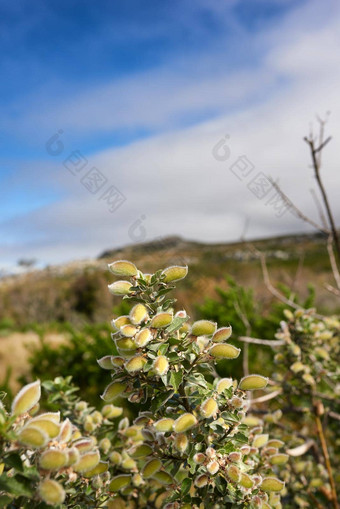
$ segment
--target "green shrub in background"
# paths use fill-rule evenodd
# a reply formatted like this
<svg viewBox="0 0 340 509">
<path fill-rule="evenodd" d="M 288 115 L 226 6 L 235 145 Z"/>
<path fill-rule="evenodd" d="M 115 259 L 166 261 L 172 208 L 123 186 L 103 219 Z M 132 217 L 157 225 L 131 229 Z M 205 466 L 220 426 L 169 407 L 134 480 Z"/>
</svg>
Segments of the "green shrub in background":
<svg viewBox="0 0 340 509">
<path fill-rule="evenodd" d="M 326 508 L 330 507 L 337 508 L 337 497 L 339 493 L 340 475 L 340 431 L 340 320 L 336 317 L 321 317 L 313 309 L 306 311 L 300 309 L 293 312 L 285 309 L 285 320 L 281 322 L 281 328 L 275 337 L 282 343 L 274 358 L 275 371 L 272 375 L 279 393 L 273 402 L 269 401 L 273 413 L 265 415 L 268 423 L 272 422 L 277 436 L 281 433 L 281 437 L 289 448 L 289 454 L 296 459 L 288 465 L 282 474 L 287 482 L 287 502 L 289 506 L 302 508 L 315 506 Z M 275 421 L 275 412 L 279 408 L 283 416 L 279 426 Z"/>
<path fill-rule="evenodd" d="M 270 339 L 274 338 L 283 315 L 286 304 L 271 299 L 267 305 L 257 300 L 252 288 L 247 288 L 240 285 L 231 277 L 227 276 L 226 280 L 228 284 L 228 289 L 216 288 L 217 298 L 206 298 L 203 304 L 196 306 L 197 312 L 200 317 L 215 321 L 219 323 L 233 323 L 233 329 L 232 342 L 239 347 L 243 344 L 236 339 L 241 336 L 250 336 Z M 270 348 L 258 348 L 250 343 L 249 348 L 249 364 L 252 370 L 260 370 L 268 377 L 271 373 L 271 365 L 273 361 L 273 354 Z M 238 376 L 243 371 L 242 362 L 242 356 L 240 356 L 231 367 L 224 363 L 220 364 L 220 374 L 223 375 L 225 369 L 234 376 Z M 310 308 L 314 302 L 315 293 L 313 287 L 309 285 L 307 298 L 302 304 L 302 308 Z M 280 284 L 280 291 L 288 298 L 291 293 L 290 288 Z M 294 301 L 299 302 L 296 295 Z"/>
<path fill-rule="evenodd" d="M 265 388 L 268 380 L 260 375 L 251 375 L 238 382 L 230 378 L 219 378 L 214 367 L 220 360 L 237 358 L 240 350 L 227 342 L 231 332 L 230 326 L 220 328 L 212 321 L 200 320 L 190 324 L 185 310 L 174 312 L 174 300 L 166 297 L 174 282 L 186 276 L 186 267 L 171 267 L 151 275 L 141 273 L 131 262 L 120 261 L 110 265 L 113 274 L 129 278 L 109 285 L 112 292 L 136 303 L 128 315 L 113 320 L 116 351 L 111 343 L 105 355 L 98 361 L 100 366 L 111 373 L 111 381 L 103 393 L 104 406 L 99 412 L 77 398 L 68 378 L 42 384 L 48 393 L 47 408 L 54 407 L 54 411 L 39 413 L 40 381 L 35 381 L 23 388 L 13 401 L 10 412 L 1 404 L 0 413 L 0 494 L 0 507 L 44 509 L 49 506 L 79 509 L 85 507 L 177 509 L 182 508 L 281 508 L 280 493 L 285 493 L 284 483 L 276 476 L 281 467 L 272 461 L 269 438 L 253 417 L 247 419 L 248 391 Z M 133 422 L 122 415 L 124 410 L 111 404 L 118 397 L 125 397 L 140 410 Z"/>
</svg>

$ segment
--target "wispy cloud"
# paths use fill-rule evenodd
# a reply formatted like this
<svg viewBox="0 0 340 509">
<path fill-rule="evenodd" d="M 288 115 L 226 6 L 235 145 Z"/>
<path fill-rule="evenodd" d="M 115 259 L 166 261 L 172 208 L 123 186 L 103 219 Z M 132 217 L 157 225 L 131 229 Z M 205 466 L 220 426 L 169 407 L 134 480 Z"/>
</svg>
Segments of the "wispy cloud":
<svg viewBox="0 0 340 509">
<path fill-rule="evenodd" d="M 78 83 L 77 90 L 61 88 L 52 101 L 53 87 L 39 97 L 32 92 L 27 107 L 21 102 L 19 129 L 17 118 L 4 116 L 5 122 L 22 137 L 34 132 L 41 156 L 38 160 L 15 164 L 27 184 L 40 187 L 42 193 L 57 189 L 58 193 L 50 205 L 38 204 L 35 210 L 18 211 L 0 223 L 0 232 L 6 240 L 0 253 L 3 259 L 14 260 L 25 254 L 50 262 L 98 254 L 102 249 L 132 242 L 131 227 L 140 217 L 148 239 L 175 233 L 208 241 L 233 240 L 240 238 L 246 218 L 250 218 L 249 235 L 253 237 L 300 231 L 306 227 L 289 213 L 278 219 L 272 208 L 254 196 L 245 182 L 240 182 L 230 170 L 230 165 L 241 155 L 246 155 L 255 167 L 255 172 L 261 171 L 279 181 L 291 198 L 310 214 L 316 215 L 308 189 L 314 185 L 306 148 L 301 140 L 314 114 L 333 110 L 328 129 L 336 134 L 340 123 L 338 92 L 340 81 L 340 58 L 336 49 L 339 45 L 340 14 L 336 2 L 329 1 L 329 12 L 316 1 L 292 6 L 281 18 L 254 30 L 246 29 L 232 10 L 221 9 L 221 3 L 201 0 L 200 7 L 221 17 L 226 26 L 233 26 L 233 36 L 220 34 L 214 42 L 209 41 L 209 48 L 172 53 L 165 61 L 148 69 L 135 70 L 127 75 L 110 76 L 95 83 Z M 114 214 L 110 214 L 102 201 L 88 192 L 80 182 L 63 167 L 63 159 L 74 149 L 81 149 L 91 165 L 96 167 L 127 197 L 126 201 Z M 340 220 L 340 209 L 337 198 L 340 177 L 337 171 L 338 150 L 333 142 L 327 149 L 324 159 L 324 176 L 336 214 Z M 44 148 L 45 141 L 59 128 L 64 129 L 65 152 L 58 158 L 49 157 Z M 224 162 L 214 160 L 212 149 L 224 134 L 229 134 L 230 158 Z M 99 150 L 88 142 L 90 136 L 105 138 L 107 149 Z M 184 26 L 190 26 L 190 9 L 185 2 Z M 116 142 L 122 132 L 128 133 L 124 146 L 118 147 Z M 197 24 L 201 31 L 207 30 L 201 22 Z M 217 47 L 212 53 L 210 45 Z"/>
</svg>

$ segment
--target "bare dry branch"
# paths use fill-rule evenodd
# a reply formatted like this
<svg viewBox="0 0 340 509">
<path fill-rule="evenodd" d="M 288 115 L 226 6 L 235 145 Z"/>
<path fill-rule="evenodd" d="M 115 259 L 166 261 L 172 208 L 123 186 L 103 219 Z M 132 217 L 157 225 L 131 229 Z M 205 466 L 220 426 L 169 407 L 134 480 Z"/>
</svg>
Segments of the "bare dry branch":
<svg viewBox="0 0 340 509">
<path fill-rule="evenodd" d="M 323 211 L 322 206 L 318 197 L 314 189 L 310 189 L 311 194 L 315 203 L 315 205 L 318 211 L 323 228 L 324 228 L 326 232 L 328 229 L 327 221 Z"/>
<path fill-rule="evenodd" d="M 282 340 L 270 340 L 255 338 L 246 336 L 242 336 L 237 338 L 244 343 L 260 344 L 261 345 L 268 346 L 273 348 L 284 345 L 286 343 Z"/>
<path fill-rule="evenodd" d="M 330 417 L 339 421 L 340 421 L 340 414 L 337 413 L 332 411 L 329 411 L 328 414 Z"/>
<path fill-rule="evenodd" d="M 265 402 L 272 399 L 276 397 L 282 393 L 282 389 L 279 389 L 270 393 L 255 399 L 247 400 L 247 403 L 251 405 L 253 404 Z"/>
<path fill-rule="evenodd" d="M 305 137 L 304 140 L 308 145 L 310 149 L 311 156 L 314 173 L 323 201 L 326 210 L 329 226 L 333 239 L 337 254 L 340 260 L 340 241 L 337 229 L 335 223 L 332 211 L 330 205 L 327 193 L 322 181 L 320 173 L 321 165 L 321 152 L 331 139 L 329 136 L 326 140 L 323 140 L 324 136 L 324 127 L 327 120 L 323 121 L 320 119 L 318 119 L 320 124 L 319 137 L 319 142 L 317 147 L 315 144 L 315 140 L 313 136 Z"/>
<path fill-rule="evenodd" d="M 329 230 L 320 225 L 310 218 L 303 213 L 289 198 L 283 191 L 277 183 L 269 176 L 268 179 L 271 183 L 272 186 L 291 210 L 291 211 L 295 213 L 298 218 L 314 227 L 314 228 L 323 233 L 329 234 Z"/>
<path fill-rule="evenodd" d="M 340 290 L 340 275 L 339 271 L 335 257 L 333 249 L 333 241 L 332 236 L 329 236 L 327 244 L 327 248 L 331 265 L 332 270 L 335 281 L 338 289 Z"/>
<path fill-rule="evenodd" d="M 338 297 L 340 297 L 340 290 L 337 290 L 339 289 L 333 287 L 332 285 L 326 284 L 323 286 L 331 293 L 332 293 Z"/>
</svg>

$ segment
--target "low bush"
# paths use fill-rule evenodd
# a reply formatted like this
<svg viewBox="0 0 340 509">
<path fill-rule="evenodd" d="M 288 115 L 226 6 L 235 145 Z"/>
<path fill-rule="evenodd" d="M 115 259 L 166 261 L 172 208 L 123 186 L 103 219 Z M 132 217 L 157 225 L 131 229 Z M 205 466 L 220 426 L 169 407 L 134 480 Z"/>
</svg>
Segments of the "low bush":
<svg viewBox="0 0 340 509">
<path fill-rule="evenodd" d="M 237 358 L 241 350 L 227 342 L 232 330 L 229 325 L 218 329 L 215 322 L 202 319 L 191 324 L 185 310 L 174 312 L 174 300 L 168 297 L 174 283 L 186 275 L 186 267 L 171 267 L 151 275 L 142 273 L 130 262 L 119 261 L 109 266 L 114 274 L 128 279 L 116 281 L 109 286 L 111 292 L 135 303 L 129 314 L 115 318 L 113 338 L 117 354 L 111 344 L 99 362 L 100 366 L 111 373 L 111 380 L 101 396 L 105 403 L 100 411 L 92 408 L 84 401 L 79 401 L 69 379 L 58 378 L 53 382 L 42 384 L 48 393 L 47 404 L 55 410 L 39 413 L 40 381 L 35 381 L 23 388 L 13 401 L 11 411 L 1 406 L 0 428 L 1 446 L 0 507 L 43 508 L 50 505 L 62 508 L 103 507 L 160 508 L 240 507 L 251 508 L 281 508 L 280 494 L 287 491 L 279 477 L 280 464 L 274 461 L 271 452 L 273 444 L 255 417 L 247 417 L 250 390 L 264 390 L 269 380 L 260 375 L 251 375 L 238 382 L 230 378 L 220 378 L 214 369 L 220 360 Z M 122 409 L 112 404 L 118 397 L 125 398 L 137 407 L 138 416 L 131 422 Z"/>
</svg>

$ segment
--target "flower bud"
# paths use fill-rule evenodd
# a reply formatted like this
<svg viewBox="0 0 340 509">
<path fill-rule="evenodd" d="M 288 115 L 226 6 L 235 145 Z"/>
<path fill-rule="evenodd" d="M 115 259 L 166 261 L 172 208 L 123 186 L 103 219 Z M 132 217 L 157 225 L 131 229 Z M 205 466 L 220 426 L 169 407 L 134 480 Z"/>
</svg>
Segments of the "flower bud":
<svg viewBox="0 0 340 509">
<path fill-rule="evenodd" d="M 218 360 L 223 359 L 233 359 L 238 357 L 240 353 L 240 349 L 230 344 L 215 344 L 215 345 L 211 347 L 209 352 L 214 358 Z"/>
<path fill-rule="evenodd" d="M 225 327 L 217 329 L 215 333 L 213 334 L 212 341 L 216 343 L 227 341 L 230 337 L 232 333 L 232 327 L 230 326 L 226 327 Z"/>
<path fill-rule="evenodd" d="M 205 451 L 206 456 L 211 459 L 211 458 L 215 458 L 216 456 L 216 451 L 213 447 L 209 446 Z"/>
<path fill-rule="evenodd" d="M 97 424 L 101 424 L 103 420 L 103 418 L 102 414 L 98 411 L 95 411 L 90 414 L 92 418 L 94 423 Z"/>
<path fill-rule="evenodd" d="M 282 312 L 289 321 L 293 321 L 294 319 L 294 315 L 290 310 L 286 309 Z"/>
<path fill-rule="evenodd" d="M 20 443 L 27 446 L 31 448 L 39 448 L 45 446 L 49 440 L 47 433 L 41 429 L 33 426 L 23 428 L 18 434 L 17 438 Z"/>
<path fill-rule="evenodd" d="M 206 456 L 202 453 L 196 453 L 193 457 L 193 459 L 196 464 L 200 464 L 204 463 L 204 462 L 206 458 Z"/>
<path fill-rule="evenodd" d="M 263 505 L 262 506 L 262 501 L 260 497 L 256 495 L 256 496 L 251 499 L 251 502 L 254 508 L 262 509 Z"/>
<path fill-rule="evenodd" d="M 138 459 L 143 458 L 149 456 L 153 453 L 153 449 L 148 445 L 147 444 L 143 444 L 134 448 L 133 452 L 131 452 L 130 456 L 135 459 Z"/>
<path fill-rule="evenodd" d="M 109 268 L 112 273 L 117 276 L 130 277 L 137 276 L 138 274 L 138 270 L 135 265 L 131 262 L 126 260 L 118 260 L 108 265 Z"/>
<path fill-rule="evenodd" d="M 209 462 L 206 467 L 208 472 L 212 475 L 214 475 L 218 472 L 219 468 L 219 463 L 215 460 L 213 460 Z"/>
<path fill-rule="evenodd" d="M 142 432 L 142 436 L 146 441 L 153 442 L 155 439 L 155 434 L 151 431 L 148 429 L 142 429 L 141 434 Z"/>
<path fill-rule="evenodd" d="M 111 355 L 107 355 L 97 360 L 98 365 L 103 369 L 110 370 L 114 369 L 114 366 L 111 359 L 112 359 L 112 357 Z"/>
<path fill-rule="evenodd" d="M 77 448 L 73 447 L 69 449 L 66 449 L 67 455 L 68 455 L 67 466 L 71 466 L 74 464 L 79 461 L 80 455 L 79 451 Z"/>
<path fill-rule="evenodd" d="M 91 485 L 94 490 L 97 490 L 102 488 L 103 486 L 103 482 L 100 476 L 96 474 L 92 480 Z"/>
<path fill-rule="evenodd" d="M 63 442 L 66 443 L 70 441 L 72 435 L 73 427 L 73 426 L 71 422 L 68 418 L 61 424 L 60 432 L 58 438 L 59 442 Z"/>
<path fill-rule="evenodd" d="M 155 328 L 164 328 L 171 324 L 171 323 L 173 319 L 173 314 L 169 312 L 160 312 L 153 317 L 150 324 L 150 327 Z"/>
<path fill-rule="evenodd" d="M 237 396 L 233 396 L 231 400 L 230 399 L 230 404 L 235 408 L 242 408 L 243 404 L 244 404 L 244 400 L 243 400 Z"/>
<path fill-rule="evenodd" d="M 239 482 L 240 485 L 248 489 L 253 487 L 254 486 L 254 482 L 249 475 L 245 473 L 241 473 L 241 478 Z"/>
<path fill-rule="evenodd" d="M 304 373 L 302 377 L 303 379 L 306 383 L 307 384 L 311 386 L 314 386 L 316 383 L 313 377 L 308 373 Z"/>
<path fill-rule="evenodd" d="M 126 324 L 121 327 L 120 332 L 124 337 L 131 338 L 138 332 L 138 330 L 134 325 L 130 324 Z"/>
<path fill-rule="evenodd" d="M 282 440 L 276 439 L 272 439 L 267 442 L 267 447 L 273 447 L 278 449 L 284 446 L 285 444 Z"/>
<path fill-rule="evenodd" d="M 233 380 L 230 378 L 223 378 L 219 380 L 216 385 L 216 389 L 219 395 L 220 394 L 225 390 L 228 389 L 233 386 Z"/>
<path fill-rule="evenodd" d="M 242 378 L 239 384 L 239 389 L 246 391 L 251 390 L 263 389 L 267 386 L 268 382 L 267 378 L 260 375 L 254 375 L 256 374 L 252 375 L 249 375 Z"/>
<path fill-rule="evenodd" d="M 267 444 L 268 440 L 268 434 L 258 434 L 260 435 L 256 435 L 253 441 L 252 447 L 260 448 Z"/>
<path fill-rule="evenodd" d="M 144 357 L 140 356 L 135 356 L 130 359 L 125 365 L 125 369 L 130 373 L 134 373 L 142 370 L 147 361 Z"/>
<path fill-rule="evenodd" d="M 197 424 L 197 420 L 195 416 L 193 414 L 189 413 L 184 413 L 184 414 L 177 418 L 174 424 L 174 431 L 177 433 L 182 433 L 187 431 L 193 427 Z"/>
<path fill-rule="evenodd" d="M 263 491 L 268 492 L 277 492 L 281 491 L 284 487 L 285 483 L 278 479 L 274 477 L 267 477 L 263 479 L 261 486 L 260 486 Z"/>
<path fill-rule="evenodd" d="M 26 385 L 21 389 L 15 397 L 11 409 L 12 415 L 17 416 L 21 415 L 27 412 L 33 408 L 37 404 L 40 399 L 41 395 L 41 389 L 40 380 L 36 381 Z"/>
<path fill-rule="evenodd" d="M 207 398 L 202 404 L 200 408 L 200 412 L 202 416 L 206 418 L 210 418 L 218 413 L 218 405 L 216 401 L 212 398 Z"/>
<path fill-rule="evenodd" d="M 270 463 L 273 465 L 282 465 L 288 462 L 289 458 L 290 457 L 286 454 L 280 453 L 276 454 L 274 454 L 274 455 L 270 457 Z"/>
<path fill-rule="evenodd" d="M 111 453 L 109 457 L 110 462 L 115 465 L 120 465 L 122 461 L 122 457 L 120 453 L 116 451 L 115 451 Z"/>
<path fill-rule="evenodd" d="M 247 425 L 248 427 L 252 427 L 262 425 L 263 423 L 263 421 L 259 418 L 255 416 L 249 415 L 243 419 L 242 423 Z"/>
<path fill-rule="evenodd" d="M 27 423 L 26 428 L 33 426 L 40 429 L 47 434 L 49 438 L 54 438 L 58 436 L 60 432 L 60 424 L 49 419 L 45 419 L 41 418 L 39 416 L 32 419 Z"/>
<path fill-rule="evenodd" d="M 104 438 L 100 440 L 98 445 L 99 445 L 100 450 L 102 450 L 104 454 L 107 454 L 109 451 L 111 447 L 111 441 L 106 437 L 104 437 Z"/>
<path fill-rule="evenodd" d="M 227 469 L 227 474 L 230 479 L 235 482 L 239 482 L 241 478 L 241 473 L 239 469 L 239 468 L 234 465 L 230 465 Z"/>
<path fill-rule="evenodd" d="M 110 419 L 121 416 L 123 412 L 123 408 L 115 406 L 111 404 L 107 404 L 109 405 L 105 405 L 102 409 L 102 414 L 104 418 Z"/>
<path fill-rule="evenodd" d="M 75 472 L 80 472 L 82 473 L 91 470 L 96 467 L 100 460 L 100 456 L 99 452 L 97 450 L 89 452 L 88 452 L 81 456 L 77 463 L 73 464 L 73 468 Z"/>
<path fill-rule="evenodd" d="M 160 460 L 156 458 L 155 458 L 146 463 L 141 472 L 144 478 L 147 478 L 151 477 L 162 468 L 162 464 Z"/>
<path fill-rule="evenodd" d="M 169 363 L 166 357 L 162 355 L 161 355 L 157 357 L 156 358 L 153 363 L 153 368 L 156 374 L 160 376 L 161 376 L 167 373 L 169 369 Z"/>
<path fill-rule="evenodd" d="M 40 467 L 46 470 L 58 470 L 67 464 L 68 460 L 68 454 L 63 450 L 54 449 L 50 448 L 43 452 L 40 457 L 39 462 Z"/>
<path fill-rule="evenodd" d="M 113 320 L 112 320 L 111 324 L 112 322 L 113 327 L 119 331 L 122 326 L 127 324 L 131 324 L 130 319 L 131 318 L 127 315 L 123 315 L 119 317 Z"/>
<path fill-rule="evenodd" d="M 299 357 L 301 354 L 301 350 L 299 346 L 293 343 L 289 347 L 290 351 L 294 356 Z"/>
<path fill-rule="evenodd" d="M 130 484 L 132 478 L 130 474 L 123 474 L 113 477 L 112 479 L 109 486 L 109 490 L 113 492 L 118 491 L 127 486 Z"/>
<path fill-rule="evenodd" d="M 130 293 L 132 286 L 131 282 L 121 280 L 123 281 L 117 281 L 109 285 L 108 286 L 109 291 L 114 295 L 118 296 L 122 296 L 127 295 Z"/>
<path fill-rule="evenodd" d="M 240 461 L 242 457 L 241 452 L 235 451 L 233 452 L 231 452 L 228 456 L 229 461 L 234 462 L 238 462 Z"/>
<path fill-rule="evenodd" d="M 80 454 L 83 454 L 87 452 L 92 450 L 95 444 L 95 442 L 93 438 L 92 437 L 89 437 L 81 439 L 73 443 L 73 447 L 74 447 L 78 450 Z"/>
<path fill-rule="evenodd" d="M 138 302 L 131 310 L 129 314 L 130 320 L 132 324 L 137 325 L 146 320 L 148 313 L 147 309 L 143 304 L 139 303 Z"/>
<path fill-rule="evenodd" d="M 293 363 L 290 368 L 293 373 L 297 373 L 301 371 L 304 371 L 305 367 L 300 361 L 296 361 L 298 362 Z"/>
<path fill-rule="evenodd" d="M 131 352 L 132 352 L 137 349 L 137 346 L 132 338 L 124 337 L 122 338 L 116 339 L 115 343 L 120 353 Z"/>
<path fill-rule="evenodd" d="M 213 322 L 206 320 L 201 320 L 194 322 L 191 329 L 191 334 L 197 336 L 211 335 L 215 333 L 216 329 L 217 326 L 215 322 Z"/>
<path fill-rule="evenodd" d="M 188 333 L 190 329 L 190 325 L 187 323 L 183 323 L 179 330 L 180 335 L 181 334 L 184 334 Z"/>
<path fill-rule="evenodd" d="M 85 418 L 84 423 L 84 427 L 85 431 L 89 432 L 90 433 L 94 431 L 96 427 L 96 425 L 93 421 L 92 417 L 89 415 L 88 414 Z"/>
<path fill-rule="evenodd" d="M 124 457 L 121 464 L 122 468 L 123 468 L 127 470 L 136 470 L 136 465 L 137 467 L 135 460 L 129 457 Z"/>
<path fill-rule="evenodd" d="M 240 453 L 241 451 L 242 455 L 249 455 L 250 451 L 250 446 L 246 445 L 245 445 L 240 448 Z"/>
<path fill-rule="evenodd" d="M 187 436 L 183 433 L 179 433 L 181 434 L 176 435 L 174 440 L 174 444 L 176 448 L 181 454 L 185 452 L 189 444 L 189 442 Z"/>
<path fill-rule="evenodd" d="M 174 420 L 170 418 L 163 418 L 157 421 L 153 424 L 155 428 L 158 432 L 169 432 L 173 430 Z"/>
<path fill-rule="evenodd" d="M 171 266 L 163 270 L 162 275 L 164 275 L 165 276 L 163 280 L 165 283 L 169 283 L 181 280 L 181 279 L 185 278 L 188 272 L 188 267 L 186 266 Z"/>
<path fill-rule="evenodd" d="M 75 410 L 81 412 L 85 410 L 86 410 L 87 406 L 87 402 L 83 401 L 78 401 L 80 402 L 77 402 L 75 406 Z"/>
<path fill-rule="evenodd" d="M 173 483 L 174 481 L 172 477 L 168 472 L 162 471 L 158 471 L 153 475 L 153 479 L 157 480 L 160 484 L 165 485 L 165 486 Z"/>
<path fill-rule="evenodd" d="M 126 384 L 118 382 L 113 382 L 107 386 L 101 398 L 105 401 L 109 402 L 113 400 L 120 395 L 126 390 L 127 386 Z"/>
<path fill-rule="evenodd" d="M 197 488 L 201 488 L 207 485 L 209 481 L 209 477 L 205 474 L 202 474 L 195 478 L 194 484 Z"/>
<path fill-rule="evenodd" d="M 134 486 L 138 488 L 139 487 L 146 483 L 145 482 L 142 477 L 139 473 L 137 473 L 133 475 L 132 482 Z"/>
<path fill-rule="evenodd" d="M 148 328 L 144 328 L 137 333 L 135 337 L 135 342 L 138 347 L 142 348 L 146 346 L 152 339 L 152 335 L 150 330 Z"/>
<path fill-rule="evenodd" d="M 39 484 L 38 489 L 39 494 L 42 500 L 49 505 L 58 505 L 63 503 L 66 495 L 64 490 L 62 486 L 58 482 L 51 479 L 45 479 Z"/>
</svg>

